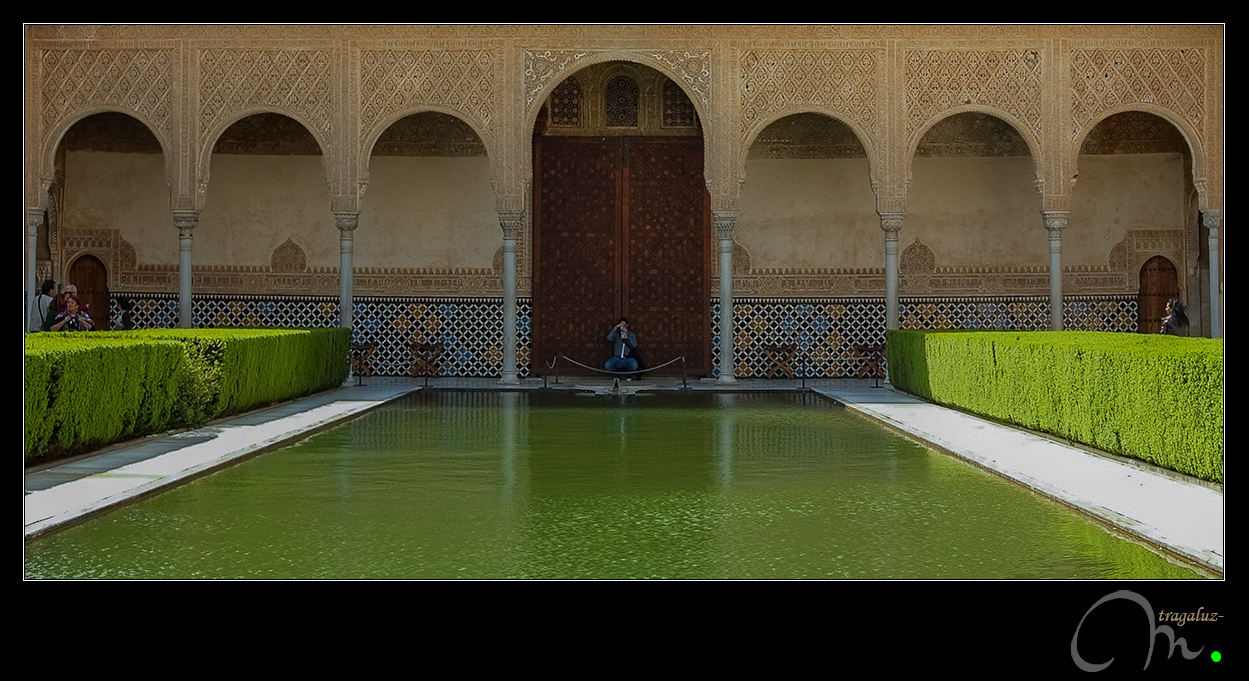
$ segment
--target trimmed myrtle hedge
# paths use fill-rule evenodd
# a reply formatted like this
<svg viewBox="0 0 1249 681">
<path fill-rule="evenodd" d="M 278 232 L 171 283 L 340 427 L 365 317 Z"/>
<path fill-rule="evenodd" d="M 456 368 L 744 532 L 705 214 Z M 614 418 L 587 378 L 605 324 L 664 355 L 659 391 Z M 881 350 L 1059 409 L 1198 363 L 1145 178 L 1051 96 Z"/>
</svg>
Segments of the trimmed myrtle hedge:
<svg viewBox="0 0 1249 681">
<path fill-rule="evenodd" d="M 934 402 L 1060 436 L 1116 454 L 1132 457 L 1209 481 L 1222 482 L 1224 449 L 1223 340 L 1095 332 L 1009 332 L 889 331 L 888 336 L 888 375 L 893 386 Z"/>
<path fill-rule="evenodd" d="M 171 428 L 198 425 L 220 416 L 343 384 L 349 372 L 350 331 L 341 329 L 286 330 L 280 329 L 165 329 L 126 332 L 44 333 L 27 335 L 25 353 L 25 454 L 27 461 L 64 455 Z"/>
</svg>

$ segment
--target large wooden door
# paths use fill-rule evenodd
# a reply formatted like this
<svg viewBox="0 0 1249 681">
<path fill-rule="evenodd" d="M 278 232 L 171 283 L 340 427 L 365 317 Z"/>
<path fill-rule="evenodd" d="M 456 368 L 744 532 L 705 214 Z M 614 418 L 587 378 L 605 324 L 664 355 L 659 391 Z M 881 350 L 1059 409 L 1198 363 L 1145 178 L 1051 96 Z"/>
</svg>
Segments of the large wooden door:
<svg viewBox="0 0 1249 681">
<path fill-rule="evenodd" d="M 1142 333 L 1160 333 L 1161 321 L 1166 315 L 1166 305 L 1169 300 L 1179 298 L 1178 274 L 1173 264 L 1163 256 L 1155 256 L 1147 261 L 1142 267 L 1139 274 L 1138 331 Z"/>
<path fill-rule="evenodd" d="M 621 315 L 629 318 L 646 365 L 653 367 L 683 355 L 692 374 L 704 374 L 710 371 L 709 268 L 709 201 L 703 178 L 702 140 L 663 138 L 575 138 L 541 137 L 535 139 L 533 360 L 539 372 L 554 356 L 566 356 L 589 366 L 601 367 L 612 352 L 605 335 Z M 664 373 L 680 373 L 678 361 Z"/>
</svg>

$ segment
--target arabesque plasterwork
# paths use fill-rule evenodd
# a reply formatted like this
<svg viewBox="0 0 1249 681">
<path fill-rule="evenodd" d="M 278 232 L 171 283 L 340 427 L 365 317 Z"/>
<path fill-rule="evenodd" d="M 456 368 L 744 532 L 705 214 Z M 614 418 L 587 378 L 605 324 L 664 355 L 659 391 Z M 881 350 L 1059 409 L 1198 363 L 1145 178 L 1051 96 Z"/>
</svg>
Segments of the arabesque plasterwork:
<svg viewBox="0 0 1249 681">
<path fill-rule="evenodd" d="M 109 108 L 136 113 L 139 118 L 155 128 L 160 138 L 169 139 L 172 114 L 172 57 L 170 49 L 76 49 L 44 49 L 41 56 L 42 92 L 42 124 L 45 134 L 54 129 L 58 123 L 82 110 Z"/>
<path fill-rule="evenodd" d="M 461 117 L 487 138 L 496 198 L 503 207 L 524 209 L 533 157 L 526 155 L 535 110 L 558 81 L 588 64 L 624 58 L 659 69 L 686 88 L 703 118 L 712 206 L 735 206 L 742 184 L 712 177 L 737 177 L 758 127 L 789 111 L 815 111 L 835 116 L 871 136 L 867 152 L 872 169 L 905 167 L 913 137 L 952 108 L 1003 113 L 1020 126 L 1034 149 L 1040 191 L 1069 196 L 1078 140 L 1110 113 L 1137 109 L 1173 120 L 1194 150 L 1195 210 L 1222 209 L 1223 121 L 1223 28 L 1219 26 L 334 26 L 246 26 L 81 25 L 26 27 L 27 93 L 26 204 L 49 209 L 50 134 L 89 113 L 110 110 L 132 112 L 165 144 L 172 207 L 192 208 L 216 134 L 245 112 L 274 111 L 297 117 L 325 148 L 327 180 L 336 201 L 367 181 L 367 168 L 356 167 L 365 140 L 385 121 L 411 109 L 435 109 Z M 1033 294 L 1046 291 L 1046 267 L 987 270 L 949 265 L 952 254 L 933 254 L 931 268 L 907 249 L 902 252 L 902 293 Z M 176 291 L 176 264 L 136 264 L 119 236 L 72 229 L 54 230 L 53 271 L 88 251 L 105 261 L 117 290 Z M 878 295 L 884 290 L 884 269 L 746 270 L 734 278 L 735 293 L 766 296 Z M 355 268 L 359 295 L 498 295 L 500 267 L 440 271 Z M 1102 268 L 1064 269 L 1064 288 L 1070 292 L 1132 292 L 1145 253 L 1164 254 L 1186 264 L 1184 233 L 1133 231 Z M 279 257 L 279 270 L 216 264 L 195 265 L 195 290 L 230 292 L 305 290 L 308 294 L 337 292 L 336 269 L 300 268 Z M 879 194 L 905 212 L 905 172 L 884 173 Z M 516 263 L 522 296 L 530 285 L 528 212 Z"/>
</svg>

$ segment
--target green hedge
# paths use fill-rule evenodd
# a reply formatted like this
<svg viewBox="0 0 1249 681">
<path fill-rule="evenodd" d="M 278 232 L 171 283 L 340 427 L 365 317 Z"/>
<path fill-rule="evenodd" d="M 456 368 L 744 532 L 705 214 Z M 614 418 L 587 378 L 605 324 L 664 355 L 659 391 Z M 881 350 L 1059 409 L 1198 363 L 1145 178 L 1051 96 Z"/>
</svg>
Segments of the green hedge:
<svg viewBox="0 0 1249 681">
<path fill-rule="evenodd" d="M 996 332 L 894 331 L 888 332 L 888 371 L 892 385 L 931 401 L 1060 436 L 1116 454 L 1133 457 L 1210 481 L 1223 481 L 1223 342 L 1218 340 L 1151 335 L 1081 332 Z"/>
<path fill-rule="evenodd" d="M 227 329 L 193 330 L 176 329 L 121 332 L 32 334 L 26 337 L 25 368 L 25 455 L 28 461 L 68 454 L 175 427 L 198 425 L 216 417 L 343 384 L 349 371 L 350 331 L 338 329 L 292 330 L 270 329 Z"/>
</svg>

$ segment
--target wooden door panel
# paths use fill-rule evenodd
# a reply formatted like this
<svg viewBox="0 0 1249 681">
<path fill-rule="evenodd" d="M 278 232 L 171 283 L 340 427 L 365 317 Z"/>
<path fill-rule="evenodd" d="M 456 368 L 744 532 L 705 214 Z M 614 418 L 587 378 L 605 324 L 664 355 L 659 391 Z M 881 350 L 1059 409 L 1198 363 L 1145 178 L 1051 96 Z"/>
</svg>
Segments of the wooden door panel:
<svg viewBox="0 0 1249 681">
<path fill-rule="evenodd" d="M 535 140 L 533 358 L 539 371 L 555 356 L 566 356 L 589 366 L 601 367 L 612 351 L 604 336 L 620 316 L 628 316 L 637 335 L 644 360 L 652 367 L 682 355 L 693 375 L 710 370 L 709 281 L 709 206 L 703 176 L 702 141 L 625 138 L 539 138 Z M 672 374 L 681 371 L 679 363 L 666 370 Z"/>
<path fill-rule="evenodd" d="M 709 368 L 709 262 L 705 189 L 702 179 L 703 155 L 701 142 L 658 140 L 629 140 L 626 147 L 625 258 L 625 315 L 629 317 L 651 367 L 683 355 L 689 368 L 701 373 Z"/>
<path fill-rule="evenodd" d="M 541 140 L 536 171 L 534 246 L 534 361 L 542 367 L 555 356 L 564 355 L 590 366 L 600 366 L 610 354 L 610 348 L 604 350 L 605 333 L 613 324 L 619 305 L 619 269 L 618 265 L 620 149 L 615 141 L 549 138 Z"/>
<path fill-rule="evenodd" d="M 1138 331 L 1144 333 L 1159 333 L 1162 319 L 1166 314 L 1165 310 L 1167 301 L 1179 298 L 1178 273 L 1169 260 L 1162 256 L 1155 256 L 1145 263 L 1140 270 L 1138 309 Z"/>
</svg>

